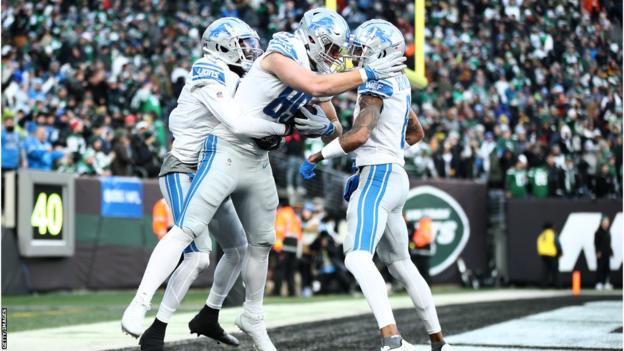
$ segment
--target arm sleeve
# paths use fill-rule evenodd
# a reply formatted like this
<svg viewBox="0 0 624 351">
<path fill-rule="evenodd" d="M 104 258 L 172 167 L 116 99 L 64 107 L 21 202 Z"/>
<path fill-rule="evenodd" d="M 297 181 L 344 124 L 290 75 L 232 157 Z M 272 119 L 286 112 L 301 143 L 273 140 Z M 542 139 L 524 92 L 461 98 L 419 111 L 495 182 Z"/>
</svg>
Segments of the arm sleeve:
<svg viewBox="0 0 624 351">
<path fill-rule="evenodd" d="M 241 115 L 233 98 L 228 96 L 223 86 L 217 86 L 214 84 L 210 84 L 198 89 L 193 90 L 193 94 L 202 104 L 208 108 L 211 113 L 233 133 L 239 135 L 243 135 L 255 138 L 259 138 L 274 135 L 284 135 L 287 127 L 283 124 L 273 122 L 260 118 L 253 118 Z"/>
</svg>

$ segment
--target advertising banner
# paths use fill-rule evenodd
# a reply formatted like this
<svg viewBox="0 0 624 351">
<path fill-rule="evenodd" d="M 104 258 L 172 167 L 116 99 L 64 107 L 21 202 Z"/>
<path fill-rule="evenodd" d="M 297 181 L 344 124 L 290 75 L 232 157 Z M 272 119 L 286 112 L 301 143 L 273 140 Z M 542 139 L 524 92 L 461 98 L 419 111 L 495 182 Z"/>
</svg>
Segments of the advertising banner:
<svg viewBox="0 0 624 351">
<path fill-rule="evenodd" d="M 100 177 L 101 187 L 101 216 L 106 217 L 137 218 L 143 218 L 143 184 L 138 178 L 116 177 Z"/>
<path fill-rule="evenodd" d="M 572 271 L 580 270 L 583 285 L 595 285 L 595 273 L 597 265 L 594 237 L 603 216 L 609 217 L 610 223 L 609 230 L 613 255 L 610 259 L 611 283 L 622 286 L 622 238 L 623 234 L 622 217 L 622 201 L 614 199 L 509 199 L 506 208 L 509 281 L 514 283 L 537 284 L 542 283 L 543 265 L 537 253 L 537 239 L 545 223 L 551 223 L 559 236 L 562 254 L 559 260 L 560 282 L 566 286 L 570 283 Z"/>
<path fill-rule="evenodd" d="M 459 283 L 460 277 L 457 262 L 460 257 L 465 263 L 467 268 L 474 272 L 485 272 L 487 268 L 488 256 L 486 249 L 486 229 L 488 217 L 487 194 L 487 189 L 485 185 L 469 181 L 429 181 L 415 180 L 411 182 L 412 188 L 408 195 L 404 209 L 405 221 L 417 224 L 424 219 L 430 222 L 432 236 L 431 247 L 432 253 L 429 272 L 434 283 Z"/>
</svg>

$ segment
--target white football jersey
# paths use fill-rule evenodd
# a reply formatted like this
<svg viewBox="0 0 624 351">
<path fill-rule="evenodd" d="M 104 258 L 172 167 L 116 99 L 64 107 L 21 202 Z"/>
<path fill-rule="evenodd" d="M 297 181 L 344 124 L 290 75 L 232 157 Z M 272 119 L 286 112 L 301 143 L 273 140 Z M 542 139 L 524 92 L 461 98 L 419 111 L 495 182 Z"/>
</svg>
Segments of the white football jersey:
<svg viewBox="0 0 624 351">
<path fill-rule="evenodd" d="M 176 108 L 171 113 L 169 119 L 169 129 L 174 138 L 171 150 L 171 154 L 184 163 L 191 164 L 196 164 L 205 139 L 208 135 L 220 122 L 198 98 L 191 93 L 195 90 L 211 84 L 218 88 L 225 86 L 226 95 L 233 96 L 239 82 L 239 76 L 230 70 L 225 63 L 217 59 L 209 57 L 203 57 L 196 61 L 193 65 L 178 99 Z"/>
<path fill-rule="evenodd" d="M 394 163 L 404 166 L 404 150 L 407 146 L 405 137 L 411 106 L 411 89 L 409 81 L 406 75 L 401 75 L 389 79 L 377 81 L 370 81 L 358 87 L 358 100 L 354 112 L 354 121 L 359 113 L 359 100 L 363 94 L 373 95 L 384 99 L 380 117 L 376 127 L 372 132 L 368 141 L 353 152 L 358 167 L 368 165 Z"/>
<path fill-rule="evenodd" d="M 266 52 L 259 58 L 255 62 L 250 70 L 241 81 L 235 94 L 235 101 L 242 115 L 269 120 L 273 122 L 284 123 L 288 122 L 300 108 L 311 100 L 312 96 L 300 91 L 296 91 L 284 84 L 279 78 L 263 69 L 260 64 L 264 57 L 274 51 L 292 59 L 305 68 L 310 69 L 310 62 L 303 43 L 294 34 L 283 32 L 275 33 L 269 43 Z M 211 133 L 254 154 L 261 154 L 267 152 L 258 148 L 251 138 L 234 135 L 224 125 L 220 125 Z"/>
</svg>

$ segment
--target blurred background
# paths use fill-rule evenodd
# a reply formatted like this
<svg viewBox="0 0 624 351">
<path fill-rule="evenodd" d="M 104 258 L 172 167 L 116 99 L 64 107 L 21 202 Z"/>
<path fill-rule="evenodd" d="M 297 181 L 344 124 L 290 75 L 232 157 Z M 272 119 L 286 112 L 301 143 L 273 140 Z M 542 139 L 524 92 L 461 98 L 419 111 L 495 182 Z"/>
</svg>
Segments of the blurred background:
<svg viewBox="0 0 624 351">
<path fill-rule="evenodd" d="M 437 289 L 523 287 L 569 288 L 575 280 L 586 289 L 622 288 L 622 2 L 605 0 L 433 0 L 425 2 L 424 51 L 428 86 L 412 90 L 412 104 L 425 130 L 425 140 L 406 150 L 406 166 L 412 187 L 405 210 L 412 259 Z M 207 24 L 223 16 L 238 16 L 259 31 L 264 47 L 275 31 L 294 31 L 303 13 L 324 1 L 114 1 L 42 1 L 2 1 L 2 294 L 26 314 L 15 316 L 20 329 L 30 329 L 34 318 L 28 294 L 136 289 L 152 249 L 171 224 L 157 184 L 157 174 L 170 142 L 167 124 L 192 62 L 201 56 L 199 40 Z M 272 256 L 267 294 L 305 298 L 317 295 L 357 294 L 357 286 L 342 264 L 342 241 L 346 235 L 345 210 L 341 189 L 352 168 L 348 157 L 324 163 L 319 176 L 307 183 L 296 173 L 304 157 L 322 147 L 319 139 L 307 139 L 295 133 L 285 138 L 285 144 L 270 156 L 281 200 L 275 224 L 278 238 Z M 370 18 L 385 18 L 405 33 L 409 66 L 414 69 L 414 3 L 404 1 L 338 0 L 337 8 L 353 29 Z M 350 129 L 356 94 L 350 91 L 332 99 L 344 128 Z M 197 280 L 190 301 L 199 302 L 212 281 L 212 267 Z M 97 298 L 122 304 L 131 296 L 128 290 Z M 101 320 L 118 318 L 118 307 L 101 310 Z M 388 290 L 398 289 L 387 274 Z"/>
</svg>

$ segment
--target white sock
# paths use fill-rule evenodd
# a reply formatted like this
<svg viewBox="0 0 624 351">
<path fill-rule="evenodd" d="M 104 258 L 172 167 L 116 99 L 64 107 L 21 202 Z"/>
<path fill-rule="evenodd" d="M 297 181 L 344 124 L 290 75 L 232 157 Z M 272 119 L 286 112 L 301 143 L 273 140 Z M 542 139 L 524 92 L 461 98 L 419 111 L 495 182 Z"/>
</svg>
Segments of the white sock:
<svg viewBox="0 0 624 351">
<path fill-rule="evenodd" d="M 441 330 L 434 302 L 432 296 L 430 288 L 413 263 L 408 259 L 397 261 L 388 266 L 389 270 L 393 277 L 402 282 L 415 306 L 420 319 L 424 322 L 428 335 L 440 332 Z"/>
<path fill-rule="evenodd" d="M 345 259 L 345 264 L 347 268 L 354 276 L 358 282 L 363 293 L 377 321 L 379 329 L 391 325 L 396 324 L 388 297 L 385 282 L 382 276 L 373 262 L 371 254 L 365 251 L 354 251 L 348 253 Z"/>
<path fill-rule="evenodd" d="M 257 246 L 249 245 L 247 249 L 247 254 L 244 260 L 242 270 L 242 279 L 245 284 L 246 296 L 245 301 L 243 306 L 245 310 L 255 314 L 263 314 L 262 306 L 268 268 L 268 258 L 271 248 L 270 246 Z"/>
<path fill-rule="evenodd" d="M 206 301 L 207 306 L 214 309 L 221 309 L 225 299 L 236 281 L 241 271 L 247 249 L 247 245 L 236 248 L 223 249 L 223 255 L 218 262 L 214 274 L 214 281 L 208 297 Z"/>
<path fill-rule="evenodd" d="M 168 281 L 164 296 L 156 316 L 161 322 L 168 323 L 172 315 L 179 307 L 182 301 L 198 274 L 209 266 L 209 253 L 205 252 L 193 252 L 189 253 L 185 253 L 183 261 L 176 269 Z"/>
<path fill-rule="evenodd" d="M 190 244 L 193 239 L 193 235 L 187 234 L 175 225 L 159 242 L 154 249 L 151 255 L 137 292 L 137 296 L 143 296 L 145 302 L 150 302 L 155 292 L 158 288 L 174 270 L 184 249 Z"/>
</svg>

